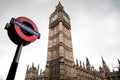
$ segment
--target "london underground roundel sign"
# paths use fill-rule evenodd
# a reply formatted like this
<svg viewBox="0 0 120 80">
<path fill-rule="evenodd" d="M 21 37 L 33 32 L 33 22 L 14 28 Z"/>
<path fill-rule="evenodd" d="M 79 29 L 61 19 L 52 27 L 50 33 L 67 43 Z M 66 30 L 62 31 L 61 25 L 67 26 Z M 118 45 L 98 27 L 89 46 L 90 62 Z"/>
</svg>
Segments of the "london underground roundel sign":
<svg viewBox="0 0 120 80">
<path fill-rule="evenodd" d="M 25 41 L 32 42 L 32 41 L 35 41 L 39 37 L 39 34 L 38 35 L 37 34 L 36 35 L 34 34 L 36 32 L 37 33 L 38 32 L 38 30 L 35 24 L 29 19 L 25 17 L 19 17 L 19 18 L 17 18 L 17 20 L 16 20 L 12 18 L 11 23 L 13 19 L 14 26 L 15 30 L 19 36 L 21 37 L 22 39 L 24 39 Z M 33 29 L 35 32 L 33 32 L 33 34 L 31 33 L 31 36 L 29 36 L 29 33 L 32 32 Z M 22 31 L 25 29 L 26 31 L 28 31 L 28 32 L 26 32 L 26 33 L 28 33 L 28 35 L 27 34 L 25 34 L 25 32 Z M 17 21 L 21 22 L 21 23 L 24 23 L 23 25 L 18 23 Z M 27 26 L 27 23 L 29 26 Z M 20 28 L 23 27 L 23 29 Z M 25 26 L 24 24 L 26 24 Z M 29 32 L 29 31 L 31 31 Z"/>
<path fill-rule="evenodd" d="M 34 41 L 35 41 L 35 40 L 40 38 L 40 33 L 38 32 L 38 28 L 37 27 L 34 23 L 33 21 L 28 18 L 24 17 L 18 17 L 17 19 L 13 18 L 11 19 L 10 23 L 7 23 L 6 27 L 4 28 L 8 30 L 8 34 L 10 38 L 15 44 L 19 44 L 24 43 L 24 45 L 26 45 Z"/>
</svg>

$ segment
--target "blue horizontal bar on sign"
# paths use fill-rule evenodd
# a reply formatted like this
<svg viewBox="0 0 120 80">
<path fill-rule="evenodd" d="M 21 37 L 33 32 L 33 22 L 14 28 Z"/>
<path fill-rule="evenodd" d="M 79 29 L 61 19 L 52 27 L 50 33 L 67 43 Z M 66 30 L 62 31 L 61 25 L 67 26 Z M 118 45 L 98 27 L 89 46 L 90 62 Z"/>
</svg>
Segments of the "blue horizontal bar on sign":
<svg viewBox="0 0 120 80">
<path fill-rule="evenodd" d="M 23 23 L 20 22 L 14 18 L 12 18 L 10 22 L 17 25 L 21 28 L 30 33 L 37 36 L 39 40 L 40 36 L 40 33 L 35 31 L 31 28 Z"/>
</svg>

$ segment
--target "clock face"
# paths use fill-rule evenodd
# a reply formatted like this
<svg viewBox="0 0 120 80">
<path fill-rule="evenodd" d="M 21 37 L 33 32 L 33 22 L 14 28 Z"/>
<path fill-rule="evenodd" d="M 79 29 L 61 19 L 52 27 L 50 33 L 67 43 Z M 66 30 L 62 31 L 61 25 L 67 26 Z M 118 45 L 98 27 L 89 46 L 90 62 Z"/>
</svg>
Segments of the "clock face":
<svg viewBox="0 0 120 80">
<path fill-rule="evenodd" d="M 57 14 L 53 16 L 51 20 L 52 22 L 56 20 L 57 18 Z"/>
<path fill-rule="evenodd" d="M 65 16 L 63 16 L 66 21 L 69 22 L 69 21 L 68 17 L 64 15 Z"/>
</svg>

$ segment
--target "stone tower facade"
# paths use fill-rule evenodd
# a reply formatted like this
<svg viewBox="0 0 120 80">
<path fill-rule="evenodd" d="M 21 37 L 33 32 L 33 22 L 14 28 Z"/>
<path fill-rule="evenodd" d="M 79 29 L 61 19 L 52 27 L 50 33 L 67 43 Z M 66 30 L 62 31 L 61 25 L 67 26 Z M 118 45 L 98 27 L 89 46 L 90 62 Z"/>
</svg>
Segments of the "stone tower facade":
<svg viewBox="0 0 120 80">
<path fill-rule="evenodd" d="M 50 19 L 49 24 L 49 35 L 48 46 L 47 61 L 46 65 L 45 78 L 48 80 L 67 80 L 69 79 L 74 80 L 75 76 L 74 62 L 73 55 L 72 41 L 71 34 L 71 30 L 70 19 L 69 15 L 65 12 L 63 7 L 59 1 L 59 4 L 57 5 L 55 10 L 51 15 L 49 19 Z"/>
<path fill-rule="evenodd" d="M 39 66 L 35 68 L 33 64 L 32 67 L 29 67 L 28 65 L 26 72 L 25 80 L 120 80 L 120 60 L 118 59 L 119 66 L 118 67 L 118 71 L 116 71 L 110 72 L 110 70 L 102 56 L 102 66 L 99 67 L 99 70 L 95 69 L 94 66 L 91 65 L 89 60 L 87 56 L 86 59 L 86 63 L 79 61 L 76 58 L 76 64 L 74 63 L 73 52 L 72 42 L 71 33 L 71 28 L 70 19 L 69 15 L 65 12 L 64 8 L 61 4 L 60 1 L 56 7 L 55 11 L 50 15 L 49 20 L 49 31 L 48 42 L 47 59 L 46 64 L 46 68 L 43 72 L 41 69 L 39 73 Z"/>
</svg>

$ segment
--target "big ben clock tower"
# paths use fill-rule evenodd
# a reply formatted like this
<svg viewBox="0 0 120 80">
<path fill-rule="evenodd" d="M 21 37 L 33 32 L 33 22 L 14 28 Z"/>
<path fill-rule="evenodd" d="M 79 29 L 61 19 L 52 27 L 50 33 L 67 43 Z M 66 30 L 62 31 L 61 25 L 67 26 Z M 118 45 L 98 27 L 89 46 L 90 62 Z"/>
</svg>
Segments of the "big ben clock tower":
<svg viewBox="0 0 120 80">
<path fill-rule="evenodd" d="M 45 76 L 45 80 L 75 80 L 75 70 L 74 65 L 75 67 L 73 56 L 73 51 L 72 44 L 71 31 L 70 18 L 68 14 L 64 11 L 64 7 L 62 6 L 60 2 L 59 3 L 56 7 L 55 11 L 50 15 L 49 22 L 49 32 L 48 47 L 47 60 L 46 65 Z"/>
</svg>

